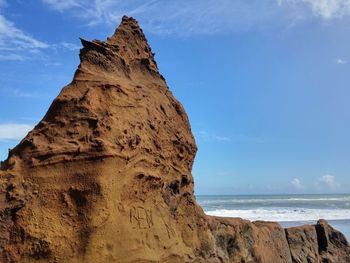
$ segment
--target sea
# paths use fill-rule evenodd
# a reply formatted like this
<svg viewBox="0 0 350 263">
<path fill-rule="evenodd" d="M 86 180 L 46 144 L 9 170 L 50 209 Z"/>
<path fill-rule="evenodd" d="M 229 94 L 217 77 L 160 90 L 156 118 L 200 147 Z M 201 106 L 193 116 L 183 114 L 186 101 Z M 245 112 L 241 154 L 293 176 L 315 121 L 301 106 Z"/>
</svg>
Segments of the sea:
<svg viewBox="0 0 350 263">
<path fill-rule="evenodd" d="M 288 227 L 297 226 L 305 224 L 314 224 L 320 219 L 326 219 L 336 229 L 342 232 L 350 242 L 350 194 L 318 194 L 316 195 L 200 195 L 196 196 L 198 202 L 202 207 L 206 214 L 225 217 L 238 217 L 254 221 L 258 220 L 271 221 L 277 221 L 284 227 Z"/>
</svg>

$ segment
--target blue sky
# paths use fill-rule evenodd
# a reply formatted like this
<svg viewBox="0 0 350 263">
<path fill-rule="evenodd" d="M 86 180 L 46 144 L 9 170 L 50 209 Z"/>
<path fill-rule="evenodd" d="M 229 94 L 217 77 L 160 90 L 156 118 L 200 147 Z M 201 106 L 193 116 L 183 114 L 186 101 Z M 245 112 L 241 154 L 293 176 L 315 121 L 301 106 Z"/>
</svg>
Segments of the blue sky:
<svg viewBox="0 0 350 263">
<path fill-rule="evenodd" d="M 42 117 L 63 86 L 69 83 L 79 62 L 78 56 L 80 45 L 78 37 L 103 39 L 112 34 L 124 14 L 135 17 L 143 28 L 156 56 L 157 62 L 171 89 L 187 110 L 199 149 L 193 170 L 197 194 L 255 194 L 302 193 L 350 193 L 350 73 L 350 0 L 207 0 L 133 0 L 129 1 L 95 0 L 0 0 L 0 159 L 6 159 L 8 149 L 14 146 Z"/>
</svg>

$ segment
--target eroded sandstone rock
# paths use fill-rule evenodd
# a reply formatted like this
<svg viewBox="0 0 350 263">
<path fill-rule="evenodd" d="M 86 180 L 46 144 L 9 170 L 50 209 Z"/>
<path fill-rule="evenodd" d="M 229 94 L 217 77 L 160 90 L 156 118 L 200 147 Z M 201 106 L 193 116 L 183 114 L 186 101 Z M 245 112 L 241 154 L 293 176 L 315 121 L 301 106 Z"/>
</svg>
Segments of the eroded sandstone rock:
<svg viewBox="0 0 350 263">
<path fill-rule="evenodd" d="M 124 17 L 113 36 L 104 41 L 82 39 L 81 62 L 71 83 L 62 90 L 38 125 L 9 153 L 9 157 L 0 167 L 0 251 L 2 262 L 69 262 L 74 263 L 91 262 L 95 263 L 110 262 L 260 262 L 264 263 L 285 262 L 349 262 L 349 246 L 343 235 L 333 229 L 323 220 L 315 226 L 307 226 L 283 230 L 278 223 L 264 222 L 250 222 L 245 220 L 212 217 L 206 216 L 196 202 L 193 192 L 193 179 L 191 171 L 197 149 L 185 110 L 172 94 L 157 67 L 153 54 L 141 29 L 133 18 Z"/>
</svg>

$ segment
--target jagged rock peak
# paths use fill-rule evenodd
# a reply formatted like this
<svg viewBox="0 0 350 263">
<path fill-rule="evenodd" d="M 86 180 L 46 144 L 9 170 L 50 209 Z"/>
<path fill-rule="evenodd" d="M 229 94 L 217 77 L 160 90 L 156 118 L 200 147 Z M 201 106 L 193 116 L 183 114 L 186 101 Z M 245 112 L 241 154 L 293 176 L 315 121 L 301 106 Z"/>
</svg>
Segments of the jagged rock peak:
<svg viewBox="0 0 350 263">
<path fill-rule="evenodd" d="M 157 65 L 150 47 L 144 34 L 137 21 L 131 17 L 124 16 L 121 23 L 112 36 L 108 37 L 106 41 L 94 40 L 90 41 L 80 38 L 84 49 L 81 49 L 80 56 L 81 63 L 77 73 L 81 73 L 84 72 L 89 74 L 100 75 L 100 71 L 112 73 L 117 73 L 113 76 L 125 77 L 129 79 L 136 79 L 141 77 L 143 82 L 145 77 L 157 78 L 159 77 L 163 78 L 159 73 Z"/>
<path fill-rule="evenodd" d="M 120 49 L 121 54 L 128 57 L 139 58 L 152 58 L 153 60 L 153 55 L 150 47 L 144 34 L 142 29 L 139 26 L 137 20 L 131 17 L 124 16 L 119 26 L 111 37 L 107 38 L 107 43 L 113 45 L 118 45 Z"/>
</svg>

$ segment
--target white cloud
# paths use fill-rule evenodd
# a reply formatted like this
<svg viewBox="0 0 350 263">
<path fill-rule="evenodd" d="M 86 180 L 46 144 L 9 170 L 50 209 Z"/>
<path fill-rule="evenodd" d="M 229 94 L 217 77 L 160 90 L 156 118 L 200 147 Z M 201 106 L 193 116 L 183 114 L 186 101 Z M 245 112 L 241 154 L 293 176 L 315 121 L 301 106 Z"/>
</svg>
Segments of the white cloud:
<svg viewBox="0 0 350 263">
<path fill-rule="evenodd" d="M 346 64 L 349 62 L 341 58 L 339 58 L 336 60 L 336 64 L 340 64 L 341 65 Z"/>
<path fill-rule="evenodd" d="M 338 184 L 336 183 L 335 176 L 327 174 L 325 175 L 324 175 L 319 179 L 319 183 L 324 186 L 326 186 L 330 188 L 335 188 Z"/>
<path fill-rule="evenodd" d="M 349 15 L 350 13 L 350 1 L 348 0 L 302 0 L 307 3 L 311 6 L 313 13 L 317 16 L 319 16 L 325 19 L 331 19 L 335 17 L 341 17 L 345 15 Z"/>
<path fill-rule="evenodd" d="M 305 6 L 311 10 L 314 16 L 319 17 L 323 19 L 328 20 L 336 18 L 339 18 L 350 15 L 350 0 L 277 0 L 278 5 L 282 6 L 281 5 L 285 3 L 291 6 L 296 7 L 304 8 Z"/>
<path fill-rule="evenodd" d="M 305 188 L 304 186 L 298 178 L 293 178 L 291 182 L 291 185 L 297 190 L 301 190 Z"/>
<path fill-rule="evenodd" d="M 0 140 L 14 140 L 21 139 L 26 136 L 29 131 L 33 129 L 33 127 L 32 125 L 24 124 L 0 124 Z"/>
</svg>

